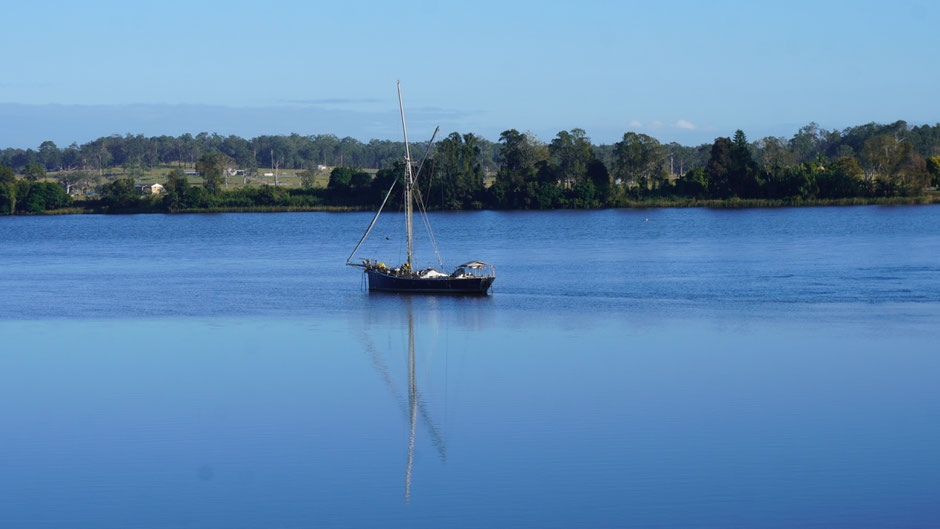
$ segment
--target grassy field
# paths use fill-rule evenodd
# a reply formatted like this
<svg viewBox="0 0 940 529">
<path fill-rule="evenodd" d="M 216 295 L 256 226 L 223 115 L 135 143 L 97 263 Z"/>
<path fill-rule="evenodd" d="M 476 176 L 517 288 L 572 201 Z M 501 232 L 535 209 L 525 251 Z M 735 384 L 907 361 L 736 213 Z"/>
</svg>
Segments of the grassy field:
<svg viewBox="0 0 940 529">
<path fill-rule="evenodd" d="M 238 189 L 244 187 L 259 187 L 265 185 L 274 185 L 274 176 L 262 176 L 268 173 L 274 173 L 272 169 L 259 168 L 255 174 L 246 178 L 245 176 L 232 176 L 228 178 L 228 189 Z M 165 182 L 167 174 L 173 169 L 180 168 L 185 171 L 193 171 L 192 167 L 185 163 L 181 168 L 174 164 L 150 168 L 138 172 L 134 178 L 136 184 L 144 185 Z M 295 188 L 303 187 L 299 176 L 304 170 L 300 169 L 278 169 L 278 183 L 280 187 Z M 329 167 L 325 170 L 319 171 L 314 180 L 314 187 L 325 188 L 329 181 L 329 175 L 334 167 Z M 104 179 L 109 181 L 129 176 L 120 168 L 112 168 L 103 172 Z M 204 181 L 197 175 L 186 175 L 191 184 L 201 185 Z M 60 173 L 55 171 L 47 173 L 47 181 L 56 181 Z M 373 175 L 378 171 L 374 169 L 363 169 Z"/>
</svg>

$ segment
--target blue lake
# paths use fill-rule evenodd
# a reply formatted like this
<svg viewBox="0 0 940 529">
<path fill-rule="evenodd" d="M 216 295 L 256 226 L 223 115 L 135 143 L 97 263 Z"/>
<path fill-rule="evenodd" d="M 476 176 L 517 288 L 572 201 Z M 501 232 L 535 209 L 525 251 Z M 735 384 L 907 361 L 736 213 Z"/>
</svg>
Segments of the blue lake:
<svg viewBox="0 0 940 529">
<path fill-rule="evenodd" d="M 411 297 L 365 293 L 360 272 L 343 264 L 372 215 L 357 213 L 0 217 L 0 527 L 139 528 L 478 527 L 928 527 L 940 525 L 940 207 L 925 206 L 733 210 L 682 209 L 430 214 L 446 266 L 477 258 L 495 264 L 498 278 L 489 297 Z M 398 264 L 403 258 L 401 215 L 385 215 L 360 254 Z M 435 258 L 419 240 L 420 264 Z"/>
</svg>

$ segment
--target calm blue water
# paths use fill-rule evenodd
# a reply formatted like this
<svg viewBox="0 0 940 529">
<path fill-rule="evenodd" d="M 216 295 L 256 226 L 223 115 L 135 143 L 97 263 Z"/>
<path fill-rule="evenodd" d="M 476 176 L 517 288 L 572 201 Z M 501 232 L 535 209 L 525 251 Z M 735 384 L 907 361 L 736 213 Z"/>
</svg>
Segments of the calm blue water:
<svg viewBox="0 0 940 529">
<path fill-rule="evenodd" d="M 859 207 L 728 211 L 674 210 L 571 212 L 489 212 L 430 215 L 446 266 L 477 258 L 496 264 L 495 292 L 487 298 L 409 297 L 363 293 L 360 274 L 342 264 L 370 220 L 370 214 L 0 217 L 0 527 L 178 528 L 437 527 L 927 527 L 940 525 L 940 328 L 940 207 Z M 402 259 L 401 216 L 386 215 L 360 254 L 396 264 Z M 434 258 L 419 241 L 420 263 Z"/>
</svg>

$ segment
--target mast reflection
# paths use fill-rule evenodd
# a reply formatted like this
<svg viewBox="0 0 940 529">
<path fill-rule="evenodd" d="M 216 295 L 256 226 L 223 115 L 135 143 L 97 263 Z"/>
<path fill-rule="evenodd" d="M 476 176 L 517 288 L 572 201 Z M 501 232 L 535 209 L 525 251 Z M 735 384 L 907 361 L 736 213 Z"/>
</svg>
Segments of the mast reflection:
<svg viewBox="0 0 940 529">
<path fill-rule="evenodd" d="M 405 502 L 408 503 L 410 496 L 411 477 L 414 458 L 416 419 L 418 403 L 416 386 L 415 367 L 414 330 L 414 321 L 413 312 L 410 298 L 406 303 L 408 309 L 407 313 L 408 323 L 408 354 L 409 386 L 408 393 L 410 430 L 408 448 L 408 460 L 405 479 Z"/>
<path fill-rule="evenodd" d="M 418 390 L 417 379 L 415 336 L 415 318 L 411 297 L 401 297 L 406 320 L 408 334 L 406 358 L 407 399 L 403 394 L 383 354 L 366 334 L 365 339 L 366 352 L 370 353 L 372 364 L 384 382 L 396 402 L 401 406 L 408 422 L 407 459 L 405 467 L 404 498 L 406 505 L 410 500 L 419 422 L 422 424 L 422 429 L 427 432 L 430 442 L 435 448 L 442 462 L 446 462 L 446 444 L 441 431 L 433 421 L 422 393 Z"/>
</svg>

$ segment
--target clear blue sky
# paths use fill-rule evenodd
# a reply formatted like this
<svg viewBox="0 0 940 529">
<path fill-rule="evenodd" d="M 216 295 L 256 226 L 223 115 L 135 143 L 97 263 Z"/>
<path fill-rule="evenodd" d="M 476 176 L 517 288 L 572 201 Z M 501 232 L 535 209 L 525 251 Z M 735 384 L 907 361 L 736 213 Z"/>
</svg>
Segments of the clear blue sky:
<svg viewBox="0 0 940 529">
<path fill-rule="evenodd" d="M 331 133 L 359 138 L 397 138 L 395 81 L 401 78 L 415 139 L 428 136 L 436 123 L 445 131 L 475 132 L 493 140 L 506 128 L 529 130 L 548 141 L 560 130 L 581 127 L 597 142 L 613 142 L 631 129 L 665 140 L 697 145 L 742 127 L 751 139 L 772 135 L 789 135 L 812 120 L 827 128 L 842 128 L 871 121 L 940 122 L 939 2 L 753 2 L 497 2 L 223 2 L 9 2 L 0 21 L 0 146 L 33 147 L 46 138 L 62 145 L 113 133 L 175 134 L 204 131 L 251 136 L 268 133 Z"/>
</svg>

